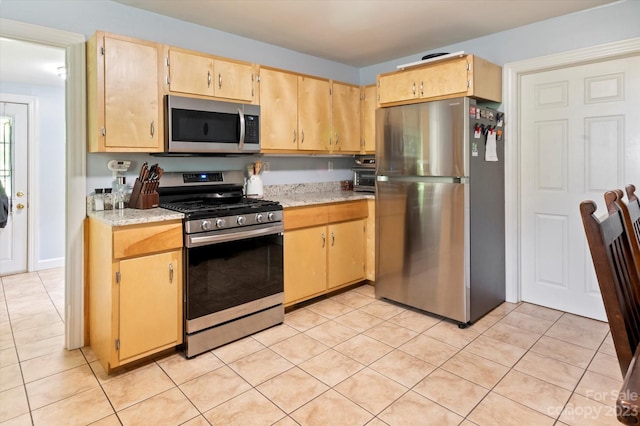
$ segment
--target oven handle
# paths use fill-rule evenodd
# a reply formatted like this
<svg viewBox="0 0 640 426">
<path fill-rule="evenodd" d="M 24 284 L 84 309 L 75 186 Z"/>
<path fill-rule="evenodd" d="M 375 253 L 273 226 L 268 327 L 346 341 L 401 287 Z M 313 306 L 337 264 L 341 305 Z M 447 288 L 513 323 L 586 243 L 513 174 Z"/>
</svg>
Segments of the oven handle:
<svg viewBox="0 0 640 426">
<path fill-rule="evenodd" d="M 187 235 L 185 243 L 187 248 L 192 248 L 238 240 L 283 233 L 284 229 L 282 222 L 275 224 L 268 224 L 260 225 L 249 230 L 243 231 L 236 231 L 225 233 L 219 232 L 210 233 L 206 235 L 197 235 L 195 236 Z"/>
</svg>

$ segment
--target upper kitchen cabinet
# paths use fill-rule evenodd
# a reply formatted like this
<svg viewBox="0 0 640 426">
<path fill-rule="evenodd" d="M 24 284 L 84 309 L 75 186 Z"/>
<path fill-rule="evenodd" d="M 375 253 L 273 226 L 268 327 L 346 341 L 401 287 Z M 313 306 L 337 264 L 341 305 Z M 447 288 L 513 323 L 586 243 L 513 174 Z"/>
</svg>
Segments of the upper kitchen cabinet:
<svg viewBox="0 0 640 426">
<path fill-rule="evenodd" d="M 330 151 L 342 153 L 359 153 L 361 149 L 361 132 L 360 87 L 348 84 L 333 82 L 332 87 L 331 101 L 332 109 L 332 123 L 333 129 L 329 143 Z"/>
<path fill-rule="evenodd" d="M 502 96 L 501 67 L 473 55 L 465 55 L 403 70 L 379 75 L 378 80 L 378 105 L 387 106 L 414 103 L 463 96 L 467 96 L 490 101 L 501 102 Z"/>
<path fill-rule="evenodd" d="M 150 42 L 102 32 L 98 32 L 87 41 L 87 84 L 88 148 L 89 152 L 159 152 L 163 150 L 161 92 L 159 82 L 159 76 L 161 72 L 160 49 L 158 44 Z"/>
<path fill-rule="evenodd" d="M 213 56 L 171 47 L 165 47 L 166 79 L 167 88 L 168 92 L 220 98 L 257 104 L 255 85 L 256 75 L 254 64 L 224 59 Z"/>
<path fill-rule="evenodd" d="M 377 99 L 376 95 L 377 91 L 376 85 L 374 85 L 361 87 L 361 136 L 362 140 L 360 150 L 361 153 L 366 154 L 371 154 L 375 153 L 375 114 L 377 103 Z"/>
<path fill-rule="evenodd" d="M 261 151 L 266 153 L 308 151 L 328 151 L 331 128 L 331 105 L 330 84 L 329 80 L 300 75 L 286 71 L 261 67 L 260 72 L 261 139 Z"/>
</svg>

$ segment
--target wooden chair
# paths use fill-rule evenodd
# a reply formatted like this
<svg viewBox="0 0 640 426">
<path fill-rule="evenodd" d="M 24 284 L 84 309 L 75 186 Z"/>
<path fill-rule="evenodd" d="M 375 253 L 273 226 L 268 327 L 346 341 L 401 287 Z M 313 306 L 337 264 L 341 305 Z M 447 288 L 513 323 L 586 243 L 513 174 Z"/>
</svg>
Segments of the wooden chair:
<svg viewBox="0 0 640 426">
<path fill-rule="evenodd" d="M 617 402 L 618 420 L 626 424 L 640 424 L 637 393 L 640 384 L 638 380 L 640 369 L 640 362 L 635 361 L 640 355 L 640 273 L 634 259 L 631 239 L 626 231 L 623 214 L 617 203 L 622 203 L 621 192 L 611 191 L 604 195 L 608 206 L 613 201 L 613 208 L 609 209 L 609 215 L 600 220 L 594 214 L 597 209 L 595 202 L 586 200 L 580 204 L 581 215 L 596 274 L 600 288 L 618 360 L 625 382 Z"/>
<path fill-rule="evenodd" d="M 606 192 L 604 196 L 607 209 L 610 214 L 616 211 L 620 211 L 623 219 L 625 230 L 629 238 L 636 268 L 640 271 L 640 201 L 635 194 L 635 186 L 630 184 L 625 187 L 628 198 L 628 205 L 623 200 L 624 193 L 619 189 L 612 191 Z"/>
</svg>

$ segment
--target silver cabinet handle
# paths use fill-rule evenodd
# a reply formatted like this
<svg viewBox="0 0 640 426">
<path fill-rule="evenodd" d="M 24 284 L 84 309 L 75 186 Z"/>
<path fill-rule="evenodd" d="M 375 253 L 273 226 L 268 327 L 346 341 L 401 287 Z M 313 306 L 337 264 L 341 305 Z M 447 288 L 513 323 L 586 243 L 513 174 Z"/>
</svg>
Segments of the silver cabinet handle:
<svg viewBox="0 0 640 426">
<path fill-rule="evenodd" d="M 335 138 L 336 146 L 339 142 L 339 135 L 336 131 L 335 136 Z"/>
<path fill-rule="evenodd" d="M 152 120 L 150 126 L 150 136 L 153 137 L 154 137 L 155 131 L 155 122 L 156 121 Z"/>
<path fill-rule="evenodd" d="M 326 238 L 324 233 L 321 234 L 322 240 L 322 248 L 324 248 L 326 243 Z"/>
<path fill-rule="evenodd" d="M 210 87 L 211 85 L 211 72 L 209 71 L 207 71 L 207 87 Z"/>
<path fill-rule="evenodd" d="M 297 133 L 296 129 L 293 129 L 293 143 L 296 143 L 297 137 Z"/>
<path fill-rule="evenodd" d="M 333 232 L 331 234 L 331 246 L 334 246 L 335 242 L 335 236 Z"/>
<path fill-rule="evenodd" d="M 420 96 L 423 96 L 424 94 L 424 86 L 423 81 L 421 81 L 420 86 Z"/>
<path fill-rule="evenodd" d="M 304 143 L 304 130 L 302 130 L 301 133 L 301 143 Z"/>
<path fill-rule="evenodd" d="M 412 92 L 415 97 L 416 91 L 416 85 L 414 81 L 412 88 Z"/>
<path fill-rule="evenodd" d="M 174 271 L 172 263 L 170 263 L 169 266 L 169 282 L 172 283 L 173 281 Z"/>
<path fill-rule="evenodd" d="M 221 73 L 219 73 L 219 79 L 218 77 L 219 83 L 219 89 L 221 89 L 222 84 L 222 80 Z"/>
</svg>

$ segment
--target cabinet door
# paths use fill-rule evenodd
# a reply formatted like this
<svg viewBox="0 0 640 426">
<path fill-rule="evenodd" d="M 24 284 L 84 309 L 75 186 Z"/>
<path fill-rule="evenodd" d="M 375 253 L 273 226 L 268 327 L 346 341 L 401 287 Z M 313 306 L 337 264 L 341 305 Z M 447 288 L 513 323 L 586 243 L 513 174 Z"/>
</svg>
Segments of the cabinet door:
<svg viewBox="0 0 640 426">
<path fill-rule="evenodd" d="M 443 96 L 458 94 L 463 96 L 467 94 L 468 84 L 467 58 L 463 57 L 455 60 L 446 61 L 424 69 L 420 71 L 419 81 L 420 93 L 420 97 L 424 99 Z"/>
<path fill-rule="evenodd" d="M 315 227 L 286 231 L 284 235 L 284 270 L 285 304 L 324 292 L 326 288 L 327 278 L 327 241 L 326 226 Z"/>
<path fill-rule="evenodd" d="M 120 342 L 119 357 L 120 361 L 135 357 L 146 355 L 148 351 L 160 350 L 178 344 L 181 336 L 181 311 L 182 277 L 181 250 L 173 251 L 120 261 L 119 308 L 119 336 Z"/>
<path fill-rule="evenodd" d="M 375 126 L 376 96 L 376 85 L 372 85 L 363 88 L 362 105 L 361 112 L 362 116 L 362 137 L 363 141 L 362 148 L 364 153 L 375 153 Z"/>
<path fill-rule="evenodd" d="M 332 89 L 332 117 L 333 131 L 330 141 L 330 150 L 336 151 L 356 153 L 360 151 L 360 124 L 360 87 L 334 82 Z"/>
<path fill-rule="evenodd" d="M 415 71 L 403 71 L 397 73 L 379 76 L 378 84 L 378 93 L 379 103 L 382 104 L 393 102 L 412 100 L 418 97 L 418 92 L 419 88 L 416 82 L 417 76 Z"/>
<path fill-rule="evenodd" d="M 253 102 L 254 94 L 253 81 L 254 79 L 252 66 L 248 64 L 243 64 L 219 60 L 215 60 L 213 64 L 215 81 L 214 82 L 214 96 L 224 98 L 239 100 L 249 102 Z"/>
<path fill-rule="evenodd" d="M 169 50 L 169 68 L 170 76 L 169 91 L 176 92 L 209 96 L 214 96 L 213 69 L 213 59 L 208 57 L 179 51 Z"/>
<path fill-rule="evenodd" d="M 127 151 L 158 151 L 161 147 L 160 131 L 159 84 L 158 66 L 159 56 L 157 44 L 142 41 L 125 40 L 104 36 L 104 118 L 105 150 L 115 151 L 122 147 Z"/>
<path fill-rule="evenodd" d="M 328 150 L 331 130 L 331 109 L 330 82 L 325 80 L 299 76 L 298 79 L 298 126 L 299 134 L 298 149 L 303 150 Z"/>
<path fill-rule="evenodd" d="M 260 72 L 260 97 L 261 115 L 260 119 L 261 149 L 266 150 L 296 150 L 298 142 L 297 117 L 298 77 L 293 74 L 262 68 Z"/>
<path fill-rule="evenodd" d="M 366 279 L 370 281 L 375 281 L 376 243 L 375 216 L 375 200 L 369 199 L 367 200 L 368 216 L 365 220 L 366 222 L 366 262 L 365 260 L 366 268 Z"/>
<path fill-rule="evenodd" d="M 365 278 L 365 257 L 364 253 L 365 247 L 365 228 L 364 219 L 358 220 L 328 225 L 328 242 L 329 246 L 328 265 L 328 288 L 332 288 L 344 284 Z"/>
</svg>

